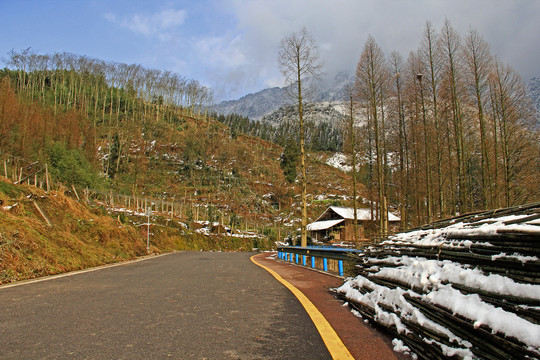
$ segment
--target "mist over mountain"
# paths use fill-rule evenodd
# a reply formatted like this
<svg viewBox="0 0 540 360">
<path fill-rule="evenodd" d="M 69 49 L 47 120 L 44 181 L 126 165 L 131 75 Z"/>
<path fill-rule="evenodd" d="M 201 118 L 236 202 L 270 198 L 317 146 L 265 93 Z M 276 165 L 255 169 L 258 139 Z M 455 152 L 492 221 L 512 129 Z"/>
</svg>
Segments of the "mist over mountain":
<svg viewBox="0 0 540 360">
<path fill-rule="evenodd" d="M 259 120 L 286 105 L 291 105 L 293 102 L 288 94 L 296 89 L 291 88 L 295 85 L 281 88 L 277 87 L 265 89 L 255 93 L 246 95 L 237 100 L 224 101 L 218 104 L 214 105 L 214 111 L 221 114 L 226 115 L 234 113 L 250 118 L 252 120 Z M 318 81 L 315 87 L 315 91 L 309 99 L 308 97 L 308 102 L 333 102 L 345 100 L 347 98 L 346 85 L 353 81 L 352 73 L 343 71 L 332 77 L 324 78 Z"/>
<path fill-rule="evenodd" d="M 262 90 L 256 93 L 246 95 L 237 100 L 224 101 L 214 106 L 214 111 L 222 115 L 237 114 L 250 118 L 252 120 L 258 120 L 264 115 L 270 113 L 286 104 L 288 100 L 285 88 L 274 87 Z"/>
<path fill-rule="evenodd" d="M 527 84 L 527 89 L 529 96 L 531 99 L 536 109 L 537 113 L 537 124 L 540 124 L 540 77 L 533 77 Z"/>
<path fill-rule="evenodd" d="M 330 102 L 347 100 L 348 98 L 347 86 L 355 81 L 352 72 L 348 71 L 341 71 L 331 78 L 321 80 L 317 86 L 317 91 L 313 99 L 314 102 L 324 102 L 328 101 Z"/>
</svg>

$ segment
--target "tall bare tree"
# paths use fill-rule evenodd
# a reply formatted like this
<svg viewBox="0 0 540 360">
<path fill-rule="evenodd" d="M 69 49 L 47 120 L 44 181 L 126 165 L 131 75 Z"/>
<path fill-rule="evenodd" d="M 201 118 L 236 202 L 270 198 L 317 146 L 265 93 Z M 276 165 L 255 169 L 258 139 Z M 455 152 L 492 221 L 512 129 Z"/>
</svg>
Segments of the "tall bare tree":
<svg viewBox="0 0 540 360">
<path fill-rule="evenodd" d="M 423 204 L 425 205 L 424 183 L 421 175 L 425 174 L 421 162 L 421 152 L 423 148 L 421 140 L 422 129 L 421 125 L 421 106 L 419 84 L 417 77 L 420 66 L 420 61 L 418 57 L 418 52 L 410 52 L 406 64 L 404 78 L 406 119 L 407 135 L 405 138 L 407 152 L 410 162 L 407 173 L 412 182 L 411 186 L 407 188 L 409 192 L 408 201 L 411 205 L 413 210 L 412 213 L 415 214 L 415 219 L 412 223 L 418 225 L 425 221 Z"/>
<path fill-rule="evenodd" d="M 373 135 L 375 143 L 375 156 L 377 177 L 379 229 L 381 235 L 386 236 L 388 228 L 388 206 L 386 196 L 386 171 L 384 167 L 386 156 L 386 150 L 384 147 L 385 132 L 383 111 L 384 101 L 387 97 L 390 74 L 383 51 L 378 45 L 373 37 L 369 36 L 365 44 L 359 61 L 357 65 L 355 86 L 357 90 L 359 97 L 365 104 L 373 125 Z"/>
<path fill-rule="evenodd" d="M 477 110 L 480 138 L 482 179 L 481 183 L 482 187 L 482 196 L 481 203 L 483 208 L 491 208 L 493 205 L 493 193 L 490 166 L 490 159 L 488 155 L 488 146 L 487 127 L 484 112 L 487 90 L 488 92 L 488 77 L 493 65 L 489 47 L 487 43 L 476 30 L 470 29 L 465 41 L 464 56 L 467 74 L 467 88 L 470 96 L 474 103 Z"/>
<path fill-rule="evenodd" d="M 524 170 L 528 168 L 529 174 L 534 174 L 535 170 L 534 161 L 538 161 L 538 130 L 534 124 L 533 108 L 527 95 L 525 87 L 518 74 L 512 67 L 502 64 L 499 60 L 495 60 L 494 70 L 490 75 L 490 91 L 492 95 L 494 121 L 496 125 L 498 139 L 502 176 L 501 191 L 503 195 L 502 206 L 509 206 L 533 199 L 538 196 L 538 175 L 532 175 L 535 184 L 526 191 L 527 186 L 524 186 Z M 530 137 L 536 138 L 536 150 L 534 141 L 529 141 Z M 533 156 L 528 148 L 532 148 Z"/>
<path fill-rule="evenodd" d="M 440 56 L 437 46 L 437 35 L 431 23 L 428 21 L 425 28 L 423 40 L 420 49 L 420 54 L 421 60 L 425 69 L 428 86 L 428 92 L 431 98 L 431 115 L 434 127 L 435 133 L 434 139 L 435 143 L 436 172 L 437 180 L 437 200 L 439 212 L 439 216 L 443 216 L 446 212 L 443 197 L 442 155 L 441 145 L 442 141 L 441 127 L 439 115 L 438 96 L 438 92 L 440 80 L 441 65 Z"/>
<path fill-rule="evenodd" d="M 345 90 L 349 99 L 349 108 L 348 115 L 346 119 L 345 129 L 344 133 L 348 134 L 347 141 L 344 141 L 344 152 L 350 152 L 351 156 L 352 174 L 353 196 L 353 215 L 354 219 L 353 228 L 353 238 L 354 242 L 358 242 L 358 215 L 357 206 L 358 208 L 357 199 L 357 158 L 356 135 L 355 112 L 354 85 L 352 84 L 346 84 Z"/>
<path fill-rule="evenodd" d="M 395 112 L 398 141 L 397 142 L 397 150 L 399 169 L 399 182 L 398 193 L 400 216 L 403 225 L 408 224 L 407 213 L 408 213 L 405 208 L 407 192 L 409 187 L 408 164 L 407 145 L 406 141 L 407 137 L 407 131 L 405 123 L 405 117 L 403 95 L 403 83 L 402 78 L 403 74 L 403 57 L 397 52 L 395 51 L 390 54 L 390 63 L 394 78 L 394 82 Z"/>
<path fill-rule="evenodd" d="M 279 67 L 286 80 L 287 85 L 295 84 L 297 88 L 297 92 L 295 97 L 298 107 L 300 138 L 300 158 L 302 185 L 302 214 L 301 237 L 301 246 L 307 246 L 307 234 L 306 230 L 307 222 L 307 186 L 305 156 L 305 138 L 303 108 L 303 91 L 310 86 L 310 80 L 320 77 L 322 66 L 318 51 L 318 46 L 311 34 L 310 34 L 304 26 L 299 32 L 295 32 L 281 40 L 279 55 Z"/>
<path fill-rule="evenodd" d="M 453 125 L 458 177 L 457 200 L 457 211 L 462 212 L 467 210 L 469 201 L 468 196 L 468 188 L 466 180 L 466 163 L 467 163 L 464 139 L 464 133 L 462 101 L 463 94 L 462 89 L 462 83 L 460 73 L 461 68 L 460 48 L 461 44 L 460 37 L 456 30 L 451 25 L 447 19 L 444 24 L 439 38 L 439 42 L 443 56 L 443 65 L 444 77 L 446 81 L 450 107 L 452 125 Z"/>
<path fill-rule="evenodd" d="M 428 123 L 426 113 L 426 107 L 425 103 L 424 88 L 423 75 L 420 71 L 416 75 L 416 79 L 418 80 L 420 92 L 420 97 L 422 117 L 423 128 L 424 152 L 425 166 L 426 184 L 426 195 L 425 199 L 427 215 L 427 222 L 430 224 L 433 218 L 432 209 L 432 200 L 431 195 L 432 191 L 431 176 L 432 167 L 431 169 L 431 153 L 429 141 L 428 142 L 429 134 L 428 136 L 429 130 Z"/>
</svg>

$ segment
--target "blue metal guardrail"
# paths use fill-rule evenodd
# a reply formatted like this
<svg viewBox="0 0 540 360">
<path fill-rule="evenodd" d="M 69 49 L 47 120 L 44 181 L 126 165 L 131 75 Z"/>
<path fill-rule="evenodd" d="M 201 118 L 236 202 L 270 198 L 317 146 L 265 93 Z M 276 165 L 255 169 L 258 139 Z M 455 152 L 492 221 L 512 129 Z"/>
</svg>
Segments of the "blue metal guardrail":
<svg viewBox="0 0 540 360">
<path fill-rule="evenodd" d="M 333 262 L 337 262 L 337 269 L 336 269 L 340 276 L 344 276 L 344 261 L 351 261 L 350 254 L 357 254 L 363 252 L 360 250 L 347 248 L 327 246 L 310 246 L 306 247 L 294 246 L 278 246 L 278 256 L 280 260 L 288 261 L 307 266 L 308 261 L 308 257 L 310 257 L 310 266 L 313 268 L 317 268 L 317 263 L 319 263 L 319 268 L 326 272 L 329 272 L 329 260 Z M 322 266 L 320 266 L 321 260 L 317 261 L 317 259 L 322 259 Z"/>
</svg>

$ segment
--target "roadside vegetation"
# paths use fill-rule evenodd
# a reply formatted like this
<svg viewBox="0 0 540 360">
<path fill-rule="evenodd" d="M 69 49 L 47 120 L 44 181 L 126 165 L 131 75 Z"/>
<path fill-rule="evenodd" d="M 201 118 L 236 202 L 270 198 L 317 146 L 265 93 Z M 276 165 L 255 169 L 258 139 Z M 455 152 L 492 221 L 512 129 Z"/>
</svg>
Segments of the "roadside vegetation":
<svg viewBox="0 0 540 360">
<path fill-rule="evenodd" d="M 48 194 L 43 190 L 33 186 L 21 185 L 14 185 L 3 177 L 0 181 L 0 249 L 0 283 L 3 283 L 65 272 L 133 258 L 145 254 L 146 250 L 141 233 L 133 227 L 123 225 L 109 216 L 104 216 L 98 208 L 91 209 L 57 191 Z"/>
<path fill-rule="evenodd" d="M 128 214 L 108 208 L 98 201 L 92 200 L 87 202 L 75 199 L 73 192 L 64 188 L 48 192 L 32 185 L 18 185 L 0 176 L 0 284 L 87 268 L 131 259 L 149 254 L 147 250 L 147 232 L 149 228 L 149 249 L 151 254 L 180 250 L 231 251 L 249 251 L 270 249 L 274 245 L 268 238 L 254 234 L 250 236 L 240 236 L 198 233 L 193 225 L 189 226 L 176 219 L 158 213 L 152 214 L 148 228 L 145 214 Z"/>
</svg>

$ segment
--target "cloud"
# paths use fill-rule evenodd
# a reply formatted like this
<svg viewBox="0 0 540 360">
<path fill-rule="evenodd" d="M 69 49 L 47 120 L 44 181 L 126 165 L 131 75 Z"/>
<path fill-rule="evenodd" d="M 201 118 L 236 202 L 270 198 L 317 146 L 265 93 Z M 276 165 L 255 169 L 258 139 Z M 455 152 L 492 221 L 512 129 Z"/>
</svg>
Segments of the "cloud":
<svg viewBox="0 0 540 360">
<path fill-rule="evenodd" d="M 216 99 L 233 98 L 245 93 L 246 90 L 255 85 L 258 77 L 252 75 L 258 73 L 254 67 L 256 63 L 249 56 L 249 52 L 246 48 L 246 42 L 242 35 L 233 33 L 218 36 L 202 37 L 195 40 L 193 44 L 193 49 L 195 53 L 195 57 L 201 62 L 198 64 L 206 69 L 204 75 L 215 93 Z"/>
<path fill-rule="evenodd" d="M 275 83 L 279 76 L 277 56 L 280 39 L 305 25 L 319 44 L 321 58 L 325 64 L 325 72 L 331 76 L 340 71 L 354 69 L 368 35 L 372 35 L 387 55 L 396 50 L 405 58 L 420 45 L 426 21 L 430 21 L 438 31 L 447 18 L 463 37 L 470 27 L 477 29 L 491 45 L 493 53 L 515 67 L 527 79 L 539 72 L 540 47 L 534 39 L 540 32 L 540 1 L 526 0 L 515 2 L 504 0 L 404 0 L 380 0 L 376 1 L 358 0 L 272 0 L 229 0 L 229 5 L 236 18 L 236 31 L 241 34 L 236 45 L 245 57 L 246 89 L 253 89 L 253 82 L 261 87 Z"/>
<path fill-rule="evenodd" d="M 245 66 L 248 61 L 244 52 L 242 44 L 243 42 L 241 36 L 227 35 L 204 37 L 196 40 L 194 46 L 199 58 L 204 60 L 207 64 L 215 67 L 236 68 Z"/>
<path fill-rule="evenodd" d="M 186 10 L 167 9 L 156 13 L 148 15 L 146 14 L 135 14 L 119 17 L 110 13 L 105 14 L 105 19 L 122 27 L 134 33 L 142 35 L 151 38 L 157 38 L 161 40 L 166 39 L 171 32 L 183 24 L 187 16 Z"/>
<path fill-rule="evenodd" d="M 172 9 L 145 13 L 140 11 L 127 15 L 106 14 L 107 21 L 154 41 L 145 48 L 145 57 L 152 57 L 151 66 L 164 67 L 200 81 L 215 90 L 217 100 L 235 98 L 272 86 L 284 86 L 278 66 L 278 50 L 281 39 L 305 25 L 319 44 L 321 60 L 326 64 L 324 70 L 329 77 L 341 71 L 353 72 L 368 35 L 372 35 L 388 57 L 395 49 L 405 58 L 420 45 L 427 20 L 439 31 L 447 18 L 461 35 L 465 36 L 469 27 L 475 28 L 489 43 L 494 54 L 517 69 L 525 79 L 540 75 L 540 46 L 536 38 L 540 31 L 540 1 L 534 0 L 509 1 L 505 0 L 374 0 L 203 0 L 182 6 L 184 10 Z"/>
</svg>

